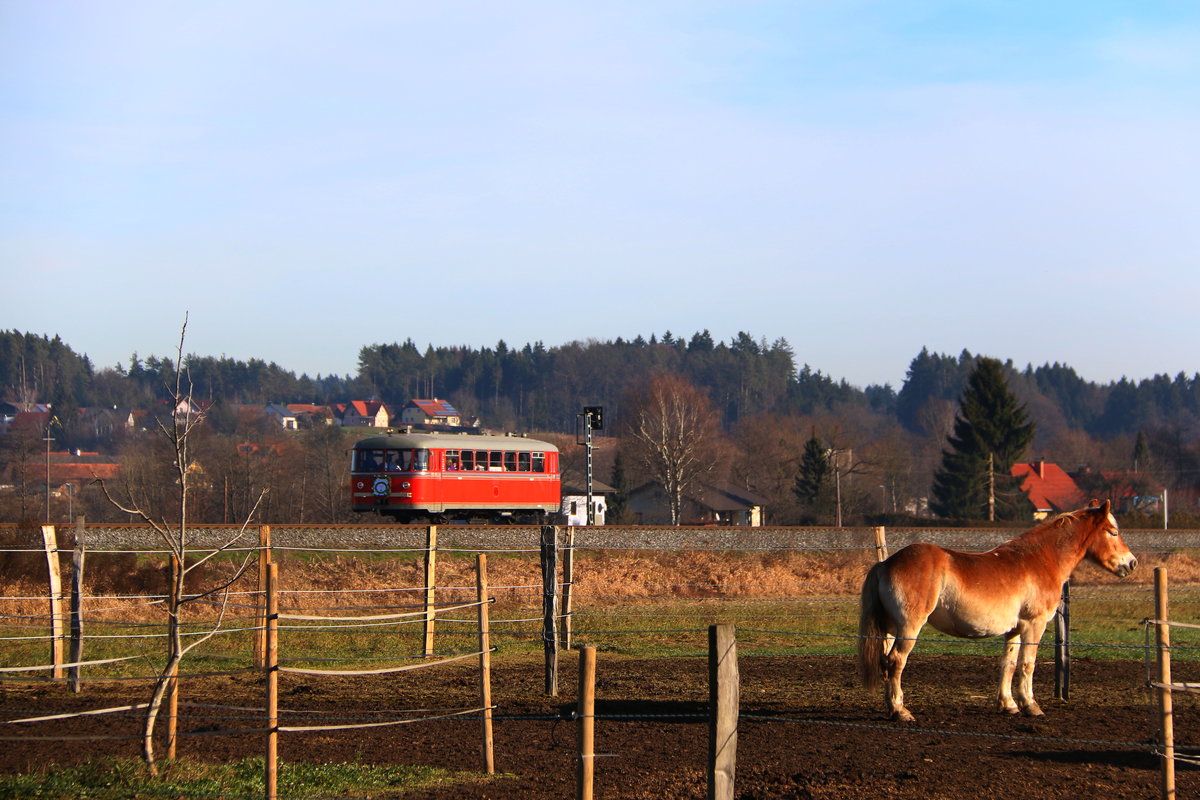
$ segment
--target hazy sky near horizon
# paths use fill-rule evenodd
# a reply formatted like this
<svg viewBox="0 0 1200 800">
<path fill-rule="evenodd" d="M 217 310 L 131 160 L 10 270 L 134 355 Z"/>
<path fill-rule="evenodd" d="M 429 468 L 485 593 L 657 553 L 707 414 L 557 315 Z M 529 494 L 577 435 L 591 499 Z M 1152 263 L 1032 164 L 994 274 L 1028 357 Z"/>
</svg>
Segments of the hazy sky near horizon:
<svg viewBox="0 0 1200 800">
<path fill-rule="evenodd" d="M 363 345 L 398 341 L 470 347 L 692 333 L 789 340 L 799 362 L 856 385 L 900 383 L 920 348 L 956 355 L 964 349 L 1024 364 L 1066 363 L 1094 382 L 1200 370 L 1200 5 L 1171 2 L 730 2 L 463 3 L 260 1 L 0 2 L 0 328 L 60 336 L 99 367 L 127 364 L 130 353 L 172 355 L 186 311 L 188 353 L 272 360 L 297 373 L 353 374 Z"/>
</svg>

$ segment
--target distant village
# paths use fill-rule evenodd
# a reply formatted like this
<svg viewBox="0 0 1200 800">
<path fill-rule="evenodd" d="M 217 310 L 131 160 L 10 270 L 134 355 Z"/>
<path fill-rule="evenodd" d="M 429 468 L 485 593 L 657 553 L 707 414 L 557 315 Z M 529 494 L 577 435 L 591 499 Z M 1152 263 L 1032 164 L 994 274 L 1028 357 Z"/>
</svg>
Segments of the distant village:
<svg viewBox="0 0 1200 800">
<path fill-rule="evenodd" d="M 412 430 L 469 433 L 483 433 L 478 417 L 464 416 L 448 401 L 436 398 L 410 400 L 397 408 L 376 400 L 358 400 L 322 406 L 304 403 L 225 406 L 239 423 L 250 423 L 285 432 L 317 429 L 324 426 L 371 429 L 408 428 Z M 1013 465 L 1012 472 L 1032 507 L 1034 520 L 1083 506 L 1089 498 L 1087 484 L 1099 481 L 1117 489 L 1114 501 L 1120 512 L 1156 513 L 1166 498 L 1161 487 L 1137 487 L 1135 479 L 1117 474 L 1070 474 L 1057 464 L 1040 459 Z M 53 431 L 54 409 L 43 403 L 22 409 L 7 403 L 0 404 L 0 436 L 24 434 L 27 441 L 38 443 L 38 473 L 47 480 L 52 495 L 57 499 L 70 498 L 88 481 L 116 478 L 122 468 L 113 456 L 94 451 L 56 449 Z M 688 523 L 756 526 L 763 525 L 768 500 L 728 482 L 713 482 L 700 484 L 686 500 Z M 122 435 L 154 429 L 163 421 L 170 421 L 171 408 L 155 409 L 79 408 L 74 425 L 95 441 L 110 441 Z M 661 486 L 651 481 L 631 488 L 625 501 L 630 520 L 643 524 L 665 524 L 666 499 Z M 584 478 L 568 466 L 563 475 L 563 512 L 570 524 L 586 524 Z M 593 485 L 597 524 L 604 524 L 606 507 L 615 488 L 595 479 Z M 182 419 L 212 410 L 211 403 L 185 400 L 174 407 L 174 414 Z M 13 490 L 15 463 L 0 464 L 0 491 Z M 247 443 L 238 447 L 243 456 L 254 454 L 271 445 Z M 46 482 L 38 481 L 44 494 Z"/>
<path fill-rule="evenodd" d="M 254 421 L 264 420 L 283 430 L 309 429 L 324 425 L 384 428 L 399 425 L 415 425 L 430 430 L 469 430 L 479 428 L 479 420 L 473 417 L 465 418 L 446 400 L 434 399 L 412 399 L 398 410 L 376 400 L 360 400 L 330 405 L 299 404 L 227 405 L 228 409 L 241 420 Z M 79 408 L 76 424 L 96 439 L 110 439 L 118 430 L 133 431 L 152 429 L 163 415 L 158 409 Z M 53 417 L 53 410 L 48 404 L 36 404 L 21 410 L 11 403 L 0 403 L 0 435 L 20 431 L 44 433 Z M 213 406 L 210 402 L 184 399 L 175 406 L 175 413 L 179 418 L 206 412 Z"/>
</svg>

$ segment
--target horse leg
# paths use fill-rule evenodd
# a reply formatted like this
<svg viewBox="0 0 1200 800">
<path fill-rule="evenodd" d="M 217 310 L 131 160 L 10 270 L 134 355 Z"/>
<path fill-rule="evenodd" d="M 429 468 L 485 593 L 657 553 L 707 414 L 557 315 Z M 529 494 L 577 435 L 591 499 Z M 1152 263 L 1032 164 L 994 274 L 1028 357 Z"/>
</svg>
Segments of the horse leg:
<svg viewBox="0 0 1200 800">
<path fill-rule="evenodd" d="M 1013 698 L 1011 686 L 1017 663 L 1021 638 L 1020 626 L 1005 636 L 1005 645 L 1001 660 L 1000 679 L 997 699 L 999 711 L 1016 715 L 1021 710 Z"/>
<path fill-rule="evenodd" d="M 920 625 L 915 629 L 903 629 L 897 633 L 890 649 L 884 659 L 884 680 L 885 702 L 892 720 L 903 722 L 914 722 L 914 717 L 904 705 L 904 695 L 901 685 L 902 674 L 906 665 L 908 656 L 915 644 Z"/>
<path fill-rule="evenodd" d="M 1042 716 L 1043 712 L 1034 698 L 1033 689 L 1033 676 L 1036 664 L 1036 657 L 1039 644 L 1048 623 L 1047 619 L 1038 619 L 1020 627 L 1024 628 L 1018 659 L 1019 675 L 1017 690 L 1017 699 L 1023 714 L 1027 716 Z"/>
</svg>

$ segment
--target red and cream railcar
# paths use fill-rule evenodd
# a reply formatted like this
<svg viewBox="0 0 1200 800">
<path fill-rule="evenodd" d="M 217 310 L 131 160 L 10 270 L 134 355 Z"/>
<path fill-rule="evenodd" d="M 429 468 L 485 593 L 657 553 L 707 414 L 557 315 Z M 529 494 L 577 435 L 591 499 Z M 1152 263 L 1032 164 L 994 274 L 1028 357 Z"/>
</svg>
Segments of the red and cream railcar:
<svg viewBox="0 0 1200 800">
<path fill-rule="evenodd" d="M 546 442 L 523 437 L 464 434 L 397 433 L 366 438 L 355 443 L 352 453 L 350 491 L 352 510 L 363 512 L 376 511 L 402 522 L 446 521 L 459 519 L 540 523 L 559 510 L 561 498 L 558 448 Z"/>
</svg>

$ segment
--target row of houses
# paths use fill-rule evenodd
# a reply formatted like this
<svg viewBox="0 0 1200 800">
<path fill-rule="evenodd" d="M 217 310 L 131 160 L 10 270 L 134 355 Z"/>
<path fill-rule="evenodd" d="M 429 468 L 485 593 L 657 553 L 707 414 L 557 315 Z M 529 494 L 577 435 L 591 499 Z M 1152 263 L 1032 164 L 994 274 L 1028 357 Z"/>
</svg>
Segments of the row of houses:
<svg viewBox="0 0 1200 800">
<path fill-rule="evenodd" d="M 1110 499 L 1119 513 L 1161 513 L 1162 505 L 1166 498 L 1166 488 L 1160 484 L 1150 480 L 1144 474 L 1118 471 L 1098 471 L 1082 468 L 1071 474 L 1055 463 L 1040 459 L 1032 462 L 1014 464 L 1011 471 L 1031 506 L 1034 520 L 1042 520 L 1059 513 L 1082 507 L 1092 499 Z M 1195 491 L 1187 491 L 1188 498 L 1179 497 L 1179 501 L 1186 501 L 1182 507 L 1196 505 Z"/>
<path fill-rule="evenodd" d="M 374 400 L 360 400 L 328 405 L 271 403 L 263 405 L 246 405 L 232 404 L 227 408 L 240 419 L 250 422 L 262 420 L 286 430 L 332 425 L 351 427 L 385 427 L 403 425 L 427 429 L 454 430 L 478 428 L 479 420 L 473 417 L 465 417 L 444 399 L 412 399 L 402 406 L 396 407 Z M 148 429 L 165 414 L 169 420 L 171 409 L 169 405 L 163 410 L 92 407 L 79 409 L 75 423 L 91 439 L 108 439 L 118 432 Z M 23 431 L 44 434 L 54 418 L 53 409 L 48 405 L 40 404 L 30 409 L 0 408 L 0 435 Z M 186 417 L 208 411 L 213 405 L 204 401 L 182 400 L 174 408 L 175 416 Z"/>
<path fill-rule="evenodd" d="M 448 401 L 439 398 L 413 399 L 398 408 L 376 400 L 361 400 L 324 406 L 308 404 L 268 404 L 261 412 L 284 429 L 295 429 L 323 424 L 329 424 L 347 427 L 371 427 L 410 426 L 428 429 L 459 429 L 480 427 L 478 418 L 464 416 Z"/>
</svg>

